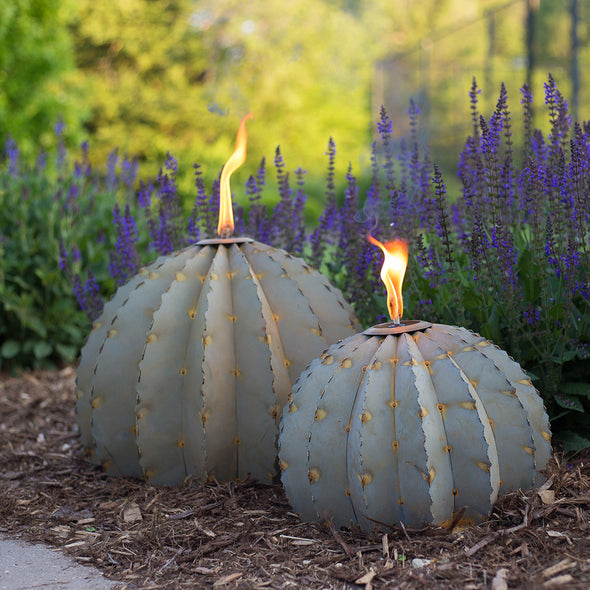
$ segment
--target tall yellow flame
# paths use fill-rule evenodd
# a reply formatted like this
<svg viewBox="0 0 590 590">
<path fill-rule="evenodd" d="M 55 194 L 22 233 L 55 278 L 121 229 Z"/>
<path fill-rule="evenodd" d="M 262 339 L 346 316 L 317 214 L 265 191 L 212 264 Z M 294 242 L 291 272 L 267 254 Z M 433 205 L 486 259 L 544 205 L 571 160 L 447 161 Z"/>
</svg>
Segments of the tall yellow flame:
<svg viewBox="0 0 590 590">
<path fill-rule="evenodd" d="M 239 128 L 236 140 L 236 146 L 234 151 L 224 166 L 221 174 L 220 183 L 220 198 L 219 215 L 217 232 L 219 237 L 224 238 L 228 238 L 232 236 L 234 229 L 234 225 L 232 204 L 230 182 L 230 177 L 233 172 L 243 164 L 246 158 L 247 133 L 245 123 L 247 119 L 253 119 L 252 113 L 249 113 L 242 118 Z"/>
<path fill-rule="evenodd" d="M 403 313 L 402 285 L 408 260 L 408 248 L 406 242 L 399 240 L 395 240 L 388 242 L 384 245 L 370 235 L 368 235 L 368 240 L 383 251 L 384 255 L 384 260 L 380 276 L 386 287 L 388 308 L 390 317 L 394 324 L 400 324 Z"/>
</svg>

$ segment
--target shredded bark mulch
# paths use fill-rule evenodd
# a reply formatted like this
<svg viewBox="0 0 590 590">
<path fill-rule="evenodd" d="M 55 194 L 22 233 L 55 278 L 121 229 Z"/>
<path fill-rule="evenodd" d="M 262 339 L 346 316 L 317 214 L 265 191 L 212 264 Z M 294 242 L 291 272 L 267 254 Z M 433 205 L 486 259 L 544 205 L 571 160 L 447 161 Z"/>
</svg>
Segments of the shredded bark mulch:
<svg viewBox="0 0 590 590">
<path fill-rule="evenodd" d="M 469 528 L 411 530 L 398 527 L 377 536 L 335 530 L 324 523 L 303 524 L 291 510 L 280 485 L 265 485 L 253 482 L 211 483 L 188 481 L 180 488 L 157 488 L 135 480 L 105 476 L 101 469 L 88 463 L 78 437 L 74 411 L 74 367 L 56 371 L 35 371 L 16 376 L 0 375 L 0 532 L 10 537 L 44 543 L 74 557 L 80 563 L 96 566 L 121 589 L 190 588 L 250 589 L 263 588 L 348 589 L 407 588 L 577 589 L 590 588 L 590 449 L 569 458 L 557 450 L 549 467 L 547 483 L 537 492 L 516 492 L 500 499 L 489 521 Z"/>
</svg>

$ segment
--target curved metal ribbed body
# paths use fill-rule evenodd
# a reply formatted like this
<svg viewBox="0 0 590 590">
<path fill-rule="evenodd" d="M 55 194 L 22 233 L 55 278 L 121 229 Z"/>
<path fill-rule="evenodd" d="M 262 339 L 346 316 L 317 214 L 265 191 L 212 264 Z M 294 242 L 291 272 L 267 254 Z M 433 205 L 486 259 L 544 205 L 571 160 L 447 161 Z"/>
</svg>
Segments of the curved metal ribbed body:
<svg viewBox="0 0 590 590">
<path fill-rule="evenodd" d="M 255 479 L 268 481 L 275 475 L 277 429 L 281 411 L 293 383 L 306 365 L 329 345 L 354 333 L 359 328 L 352 309 L 325 277 L 288 253 L 248 239 L 208 240 L 157 260 L 120 288 L 104 308 L 82 351 L 77 378 L 77 418 L 83 443 L 95 463 L 104 465 L 109 473 L 141 477 L 156 485 L 179 485 L 187 475 L 228 480 L 249 474 Z"/>
<path fill-rule="evenodd" d="M 463 328 L 434 324 L 424 331 L 378 336 L 358 334 L 330 347 L 304 371 L 293 388 L 288 406 L 283 410 L 279 439 L 282 480 L 293 508 L 307 521 L 331 519 L 336 526 L 360 526 L 364 531 L 401 523 L 412 528 L 426 523 L 443 524 L 465 507 L 464 519 L 475 521 L 488 516 L 498 495 L 519 488 L 528 489 L 540 482 L 551 453 L 549 421 L 540 397 L 519 365 L 490 341 Z"/>
</svg>

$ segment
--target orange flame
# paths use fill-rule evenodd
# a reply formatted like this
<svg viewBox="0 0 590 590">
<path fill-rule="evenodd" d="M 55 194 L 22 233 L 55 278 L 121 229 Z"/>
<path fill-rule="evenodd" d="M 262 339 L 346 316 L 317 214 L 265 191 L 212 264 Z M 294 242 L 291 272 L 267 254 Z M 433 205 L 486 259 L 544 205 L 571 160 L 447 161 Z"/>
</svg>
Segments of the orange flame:
<svg viewBox="0 0 590 590">
<path fill-rule="evenodd" d="M 221 174 L 220 183 L 220 199 L 219 216 L 217 232 L 219 237 L 224 238 L 229 238 L 233 234 L 234 226 L 230 181 L 230 177 L 233 172 L 243 164 L 246 158 L 247 133 L 245 123 L 247 119 L 253 119 L 252 113 L 249 113 L 242 118 L 237 135 L 236 146 L 234 151 L 224 166 Z"/>
<path fill-rule="evenodd" d="M 394 324 L 399 324 L 403 313 L 402 285 L 408 260 L 408 250 L 407 243 L 400 240 L 396 240 L 388 242 L 384 245 L 369 234 L 368 239 L 371 243 L 381 248 L 384 254 L 384 260 L 380 276 L 386 287 L 387 291 L 387 299 L 389 314 Z"/>
</svg>

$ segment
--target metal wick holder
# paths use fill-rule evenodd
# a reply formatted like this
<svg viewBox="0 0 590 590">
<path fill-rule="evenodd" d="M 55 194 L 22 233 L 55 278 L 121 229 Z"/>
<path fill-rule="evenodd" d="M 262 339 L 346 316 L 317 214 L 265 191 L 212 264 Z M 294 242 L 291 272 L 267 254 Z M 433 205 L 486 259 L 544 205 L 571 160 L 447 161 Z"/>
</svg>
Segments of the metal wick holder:
<svg viewBox="0 0 590 590">
<path fill-rule="evenodd" d="M 363 332 L 363 334 L 372 336 L 374 335 L 378 336 L 395 335 L 403 333 L 409 333 L 417 331 L 422 331 L 433 326 L 428 322 L 420 320 L 403 320 L 398 324 L 390 322 L 374 325 Z"/>
<path fill-rule="evenodd" d="M 238 243 L 254 242 L 254 239 L 247 237 L 234 237 L 224 238 L 219 237 L 215 238 L 211 238 L 203 239 L 197 242 L 196 245 L 213 245 Z"/>
</svg>

